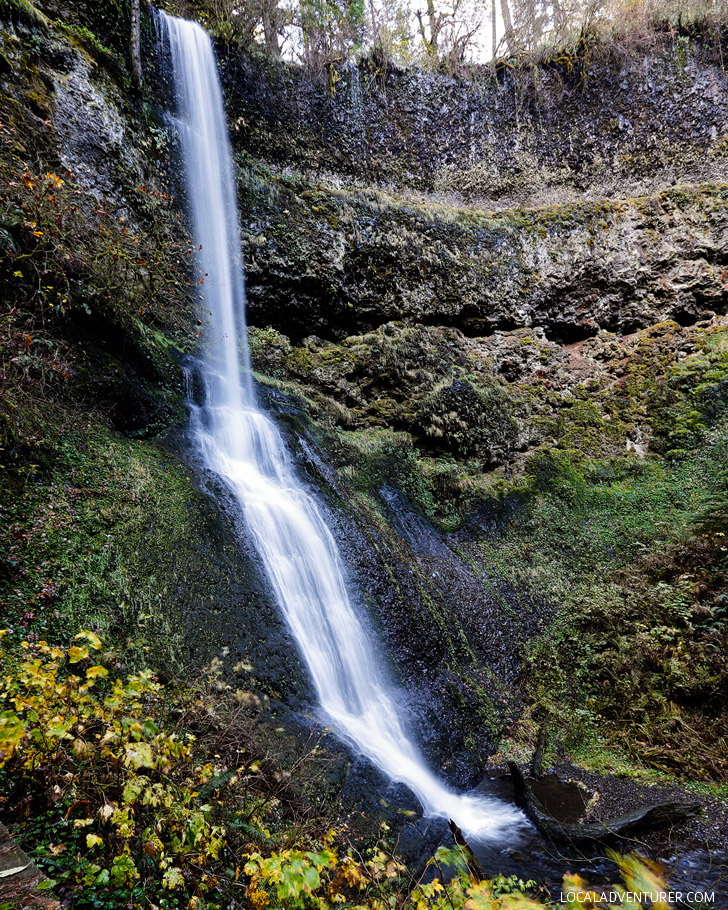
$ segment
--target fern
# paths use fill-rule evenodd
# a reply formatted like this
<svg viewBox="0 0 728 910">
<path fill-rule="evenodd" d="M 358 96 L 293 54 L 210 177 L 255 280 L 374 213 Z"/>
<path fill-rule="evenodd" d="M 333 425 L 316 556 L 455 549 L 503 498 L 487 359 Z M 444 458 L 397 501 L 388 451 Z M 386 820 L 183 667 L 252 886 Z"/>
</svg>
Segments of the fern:
<svg viewBox="0 0 728 910">
<path fill-rule="evenodd" d="M 693 525 L 698 533 L 707 534 L 713 534 L 728 529 L 728 468 L 723 468 L 716 480 L 717 491 L 705 497 L 693 520 Z"/>
</svg>

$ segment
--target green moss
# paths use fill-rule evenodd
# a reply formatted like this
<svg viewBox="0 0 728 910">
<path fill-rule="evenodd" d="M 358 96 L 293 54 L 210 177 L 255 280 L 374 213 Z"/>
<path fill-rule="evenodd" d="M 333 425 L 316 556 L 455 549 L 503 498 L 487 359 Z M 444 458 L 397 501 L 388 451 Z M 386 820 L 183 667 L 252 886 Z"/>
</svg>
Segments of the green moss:
<svg viewBox="0 0 728 910">
<path fill-rule="evenodd" d="M 626 428 L 622 421 L 609 419 L 598 402 L 588 398 L 581 400 L 577 399 L 567 403 L 560 409 L 554 430 L 559 440 L 559 445 L 564 448 L 578 450 L 589 456 L 603 456 L 611 453 L 615 454 L 624 451 Z"/>
<path fill-rule="evenodd" d="M 49 19 L 29 0 L 0 0 L 0 15 L 4 14 L 7 15 L 14 12 L 20 16 L 22 20 L 32 27 L 40 28 L 46 32 L 52 27 Z"/>
<path fill-rule="evenodd" d="M 719 743 L 727 725 L 719 694 L 728 677 L 725 659 L 714 648 L 727 620 L 720 593 L 720 580 L 728 565 L 718 537 L 690 531 L 705 502 L 716 492 L 725 491 L 726 479 L 722 466 L 728 454 L 728 433 L 724 424 L 711 431 L 690 455 L 667 464 L 620 459 L 593 463 L 580 455 L 545 451 L 526 462 L 530 486 L 521 491 L 521 507 L 496 538 L 473 546 L 478 562 L 527 596 L 544 598 L 558 609 L 554 622 L 530 647 L 525 677 L 533 703 L 551 717 L 563 750 L 592 763 L 603 747 L 624 753 L 631 764 L 689 777 L 711 776 L 719 781 L 724 773 Z M 569 704 L 569 721 L 564 720 L 564 704 Z"/>
<path fill-rule="evenodd" d="M 457 455 L 466 456 L 477 454 L 488 464 L 498 464 L 506 459 L 514 447 L 518 433 L 518 425 L 512 414 L 512 403 L 505 389 L 496 382 L 475 386 L 465 380 L 457 380 L 450 384 L 437 385 L 415 411 L 412 429 L 420 426 L 431 445 L 444 447 Z"/>
<path fill-rule="evenodd" d="M 175 610 L 175 564 L 183 548 L 195 549 L 195 527 L 190 525 L 196 494 L 185 469 L 176 459 L 153 444 L 129 440 L 83 414 L 39 406 L 17 416 L 3 442 L 2 489 L 4 576 L 1 589 L 6 622 L 30 635 L 64 642 L 82 626 L 110 630 L 118 643 L 124 642 L 126 659 L 145 661 L 150 650 L 156 664 L 175 665 L 181 658 L 181 630 Z"/>
</svg>

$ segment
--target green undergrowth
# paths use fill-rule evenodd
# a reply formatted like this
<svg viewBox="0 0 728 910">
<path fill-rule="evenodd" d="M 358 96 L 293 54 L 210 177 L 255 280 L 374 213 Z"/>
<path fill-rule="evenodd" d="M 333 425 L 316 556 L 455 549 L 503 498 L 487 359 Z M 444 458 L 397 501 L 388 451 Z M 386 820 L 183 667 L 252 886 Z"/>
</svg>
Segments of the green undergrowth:
<svg viewBox="0 0 728 910">
<path fill-rule="evenodd" d="M 44 638 L 63 640 L 81 624 L 111 631 L 115 640 L 125 642 L 125 662 L 147 661 L 150 648 L 156 664 L 178 665 L 180 658 L 180 633 L 173 610 L 166 610 L 185 552 L 195 553 L 194 506 L 196 495 L 184 465 L 153 443 L 131 440 L 107 427 L 92 414 L 21 401 L 11 424 L 7 424 L 0 456 L 0 501 L 3 555 L 0 596 L 5 623 L 33 640 Z"/>
<path fill-rule="evenodd" d="M 529 597 L 542 598 L 557 614 L 546 632 L 530 644 L 522 674 L 530 702 L 520 733 L 530 740 L 542 723 L 549 719 L 555 739 L 568 754 L 598 766 L 602 749 L 618 751 L 635 767 L 652 768 L 681 779 L 727 781 L 726 745 L 728 741 L 726 639 L 728 608 L 725 591 L 728 562 L 724 523 L 728 493 L 728 436 L 724 423 L 706 435 L 701 444 L 662 463 L 591 464 L 546 452 L 531 467 L 538 486 L 495 534 L 473 548 L 482 567 L 508 580 L 523 596 L 526 610 Z"/>
</svg>

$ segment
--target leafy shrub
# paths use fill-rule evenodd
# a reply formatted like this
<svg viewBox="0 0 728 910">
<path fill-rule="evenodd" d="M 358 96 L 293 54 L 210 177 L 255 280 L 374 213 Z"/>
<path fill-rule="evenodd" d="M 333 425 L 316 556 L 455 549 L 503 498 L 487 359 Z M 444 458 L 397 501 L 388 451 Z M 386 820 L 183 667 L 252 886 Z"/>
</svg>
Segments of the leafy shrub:
<svg viewBox="0 0 728 910">
<path fill-rule="evenodd" d="M 455 380 L 452 384 L 436 387 L 420 406 L 416 417 L 424 433 L 435 447 L 444 448 L 462 456 L 477 455 L 491 465 L 504 462 L 517 443 L 518 425 L 513 415 L 511 402 L 506 391 L 496 383 L 486 386 L 475 387 L 465 380 Z"/>
<path fill-rule="evenodd" d="M 0 765 L 4 770 L 4 788 L 38 801 L 36 808 L 63 807 L 70 822 L 70 841 L 79 854 L 72 858 L 72 868 L 60 869 L 61 880 L 72 889 L 91 889 L 106 896 L 109 906 L 138 897 L 151 875 L 161 891 L 185 888 L 185 873 L 218 859 L 225 840 L 225 829 L 213 822 L 211 805 L 200 804 L 196 792 L 212 778 L 212 765 L 192 763 L 193 736 L 162 730 L 151 716 L 159 712 L 163 691 L 149 671 L 113 681 L 101 651 L 101 640 L 90 630 L 78 634 L 79 644 L 64 650 L 41 642 L 36 645 L 22 644 L 28 657 L 20 661 L 16 673 L 5 678 L 0 686 Z"/>
</svg>

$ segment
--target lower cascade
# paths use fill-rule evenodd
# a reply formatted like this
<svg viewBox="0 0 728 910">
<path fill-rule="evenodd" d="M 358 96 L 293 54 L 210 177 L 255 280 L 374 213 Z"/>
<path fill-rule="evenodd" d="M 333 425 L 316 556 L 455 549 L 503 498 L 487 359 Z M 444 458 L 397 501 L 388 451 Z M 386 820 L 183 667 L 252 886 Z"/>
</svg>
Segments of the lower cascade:
<svg viewBox="0 0 728 910">
<path fill-rule="evenodd" d="M 192 430 L 207 466 L 226 481 L 238 500 L 278 602 L 308 667 L 324 712 L 338 735 L 395 781 L 405 783 L 416 795 L 428 816 L 451 818 L 471 839 L 500 840 L 526 823 L 518 809 L 494 798 L 452 792 L 427 768 L 422 755 L 406 734 L 392 693 L 374 654 L 372 644 L 349 599 L 337 546 L 314 500 L 297 479 L 282 438 L 273 422 L 258 407 L 251 378 L 245 319 L 245 291 L 231 155 L 218 76 L 210 38 L 199 25 L 161 13 L 161 19 L 171 55 L 185 183 L 204 290 L 205 307 L 210 311 L 204 360 L 198 368 L 205 399 L 201 405 L 190 403 Z"/>
</svg>

